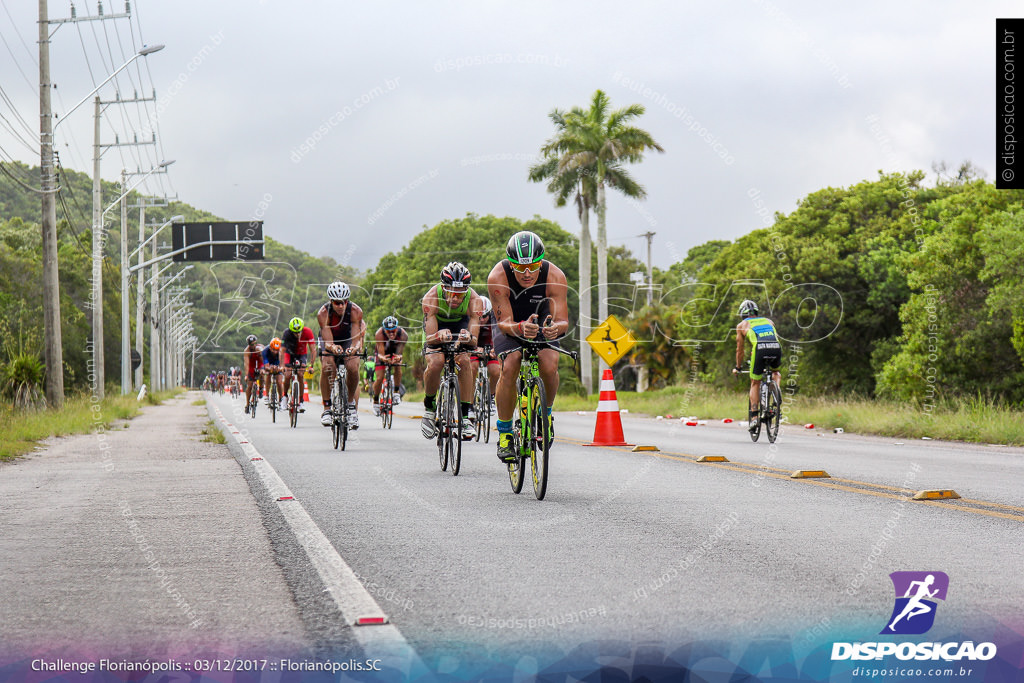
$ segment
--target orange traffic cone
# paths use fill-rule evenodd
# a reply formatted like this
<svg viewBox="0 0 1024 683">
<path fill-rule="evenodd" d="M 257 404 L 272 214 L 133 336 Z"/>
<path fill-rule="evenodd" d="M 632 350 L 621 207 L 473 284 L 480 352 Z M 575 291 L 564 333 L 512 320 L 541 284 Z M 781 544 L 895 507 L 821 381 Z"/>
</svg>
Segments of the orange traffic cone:
<svg viewBox="0 0 1024 683">
<path fill-rule="evenodd" d="M 306 402 L 310 401 L 308 390 L 308 386 L 304 377 L 303 380 L 303 401 Z"/>
<path fill-rule="evenodd" d="M 625 443 L 615 389 L 612 370 L 609 368 L 604 370 L 600 386 L 600 391 L 594 439 L 592 443 L 582 444 L 586 446 L 631 446 L 635 444 Z"/>
</svg>

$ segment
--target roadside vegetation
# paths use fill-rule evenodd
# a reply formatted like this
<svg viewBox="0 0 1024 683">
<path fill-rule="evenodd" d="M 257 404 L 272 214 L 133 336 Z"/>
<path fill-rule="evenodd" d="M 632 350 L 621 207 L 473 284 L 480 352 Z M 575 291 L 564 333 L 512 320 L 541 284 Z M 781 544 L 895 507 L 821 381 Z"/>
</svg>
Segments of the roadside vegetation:
<svg viewBox="0 0 1024 683">
<path fill-rule="evenodd" d="M 92 410 L 93 402 L 88 394 L 79 394 L 67 398 L 62 408 L 58 410 L 44 409 L 31 410 L 17 409 L 7 404 L 0 404 L 0 461 L 10 460 L 33 450 L 41 440 L 53 436 L 63 436 L 88 433 L 112 428 L 117 420 L 127 420 L 139 414 L 141 406 L 134 395 L 109 395 L 101 402 L 99 411 Z M 182 392 L 178 389 L 146 396 L 145 405 L 156 405 Z"/>
</svg>

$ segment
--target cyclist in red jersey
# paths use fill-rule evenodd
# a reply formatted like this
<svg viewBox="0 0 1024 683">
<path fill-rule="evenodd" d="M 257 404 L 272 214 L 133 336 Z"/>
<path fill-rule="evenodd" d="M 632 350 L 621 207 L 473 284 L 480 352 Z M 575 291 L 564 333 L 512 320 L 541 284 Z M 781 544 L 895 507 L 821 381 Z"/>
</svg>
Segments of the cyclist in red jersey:
<svg viewBox="0 0 1024 683">
<path fill-rule="evenodd" d="M 249 335 L 246 340 L 247 345 L 243 351 L 243 370 L 246 381 L 245 389 L 246 399 L 246 406 L 250 401 L 256 377 L 263 365 L 262 352 L 262 346 L 257 343 L 258 339 L 255 335 Z"/>
</svg>

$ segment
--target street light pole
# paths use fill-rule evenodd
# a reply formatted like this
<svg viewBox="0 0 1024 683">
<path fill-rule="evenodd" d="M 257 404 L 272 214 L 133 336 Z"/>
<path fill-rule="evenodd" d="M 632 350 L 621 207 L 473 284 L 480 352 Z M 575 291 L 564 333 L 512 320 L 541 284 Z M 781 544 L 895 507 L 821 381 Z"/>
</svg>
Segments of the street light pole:
<svg viewBox="0 0 1024 683">
<path fill-rule="evenodd" d="M 40 113 L 41 218 L 43 277 L 43 301 L 45 388 L 47 403 L 52 408 L 60 408 L 63 403 L 64 393 L 61 322 L 59 315 L 59 280 L 57 249 L 55 188 L 53 153 L 53 126 L 51 102 L 49 22 L 47 0 L 39 0 L 38 41 L 39 45 Z"/>
</svg>

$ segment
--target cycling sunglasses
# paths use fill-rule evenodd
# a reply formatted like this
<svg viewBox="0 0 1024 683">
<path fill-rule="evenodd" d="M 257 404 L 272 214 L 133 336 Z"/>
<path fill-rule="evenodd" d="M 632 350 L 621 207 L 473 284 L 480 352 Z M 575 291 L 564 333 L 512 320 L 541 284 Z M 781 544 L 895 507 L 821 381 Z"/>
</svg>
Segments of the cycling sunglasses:
<svg viewBox="0 0 1024 683">
<path fill-rule="evenodd" d="M 520 273 L 535 272 L 540 269 L 542 265 L 541 260 L 536 262 L 527 264 L 518 264 L 510 262 L 510 265 L 513 270 Z"/>
</svg>

